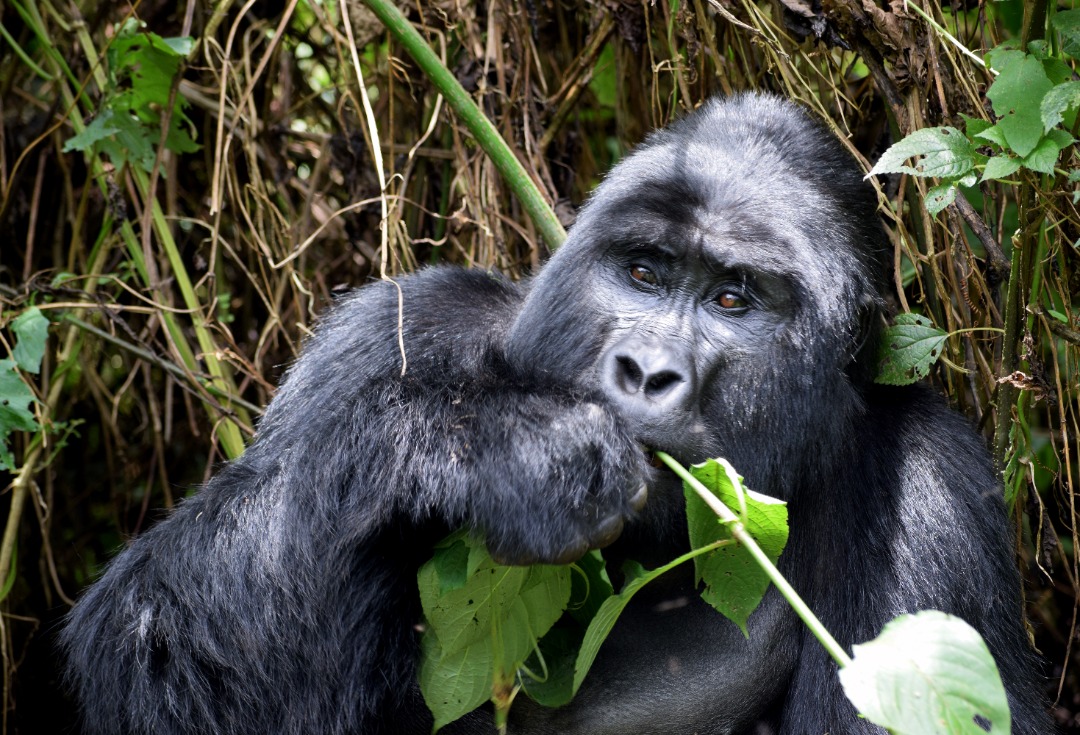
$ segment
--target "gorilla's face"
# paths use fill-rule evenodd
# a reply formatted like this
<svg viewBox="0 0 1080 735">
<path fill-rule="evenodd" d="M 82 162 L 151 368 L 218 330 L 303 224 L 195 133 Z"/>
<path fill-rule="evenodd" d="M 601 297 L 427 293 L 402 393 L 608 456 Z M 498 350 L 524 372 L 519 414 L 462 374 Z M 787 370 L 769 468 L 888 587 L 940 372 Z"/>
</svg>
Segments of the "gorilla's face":
<svg viewBox="0 0 1080 735">
<path fill-rule="evenodd" d="M 723 380 L 738 371 L 754 370 L 753 363 L 772 352 L 774 346 L 790 330 L 794 316 L 795 289 L 787 274 L 766 270 L 740 257 L 747 249 L 744 238 L 751 236 L 754 242 L 769 242 L 772 235 L 764 225 L 752 233 L 733 231 L 732 221 L 712 208 L 713 217 L 681 222 L 678 237 L 648 238 L 641 232 L 618 232 L 593 269 L 592 297 L 609 318 L 592 380 L 635 428 L 640 441 L 651 447 L 693 456 L 715 449 L 707 439 L 717 433 L 706 419 L 718 412 L 709 406 Z"/>
<path fill-rule="evenodd" d="M 881 231 L 854 164 L 831 137 L 787 104 L 774 110 L 783 121 L 740 117 L 737 104 L 710 105 L 652 138 L 613 170 L 582 212 L 569 240 L 535 280 L 509 341 L 510 358 L 607 396 L 646 447 L 665 450 L 688 463 L 712 456 L 727 456 L 758 488 L 783 494 L 785 483 L 778 473 L 797 471 L 802 457 L 860 408 L 858 394 L 848 376 L 868 313 L 879 308 L 878 285 L 869 265 L 877 259 Z M 850 224 L 858 219 L 846 208 L 866 217 L 867 225 Z"/>
</svg>

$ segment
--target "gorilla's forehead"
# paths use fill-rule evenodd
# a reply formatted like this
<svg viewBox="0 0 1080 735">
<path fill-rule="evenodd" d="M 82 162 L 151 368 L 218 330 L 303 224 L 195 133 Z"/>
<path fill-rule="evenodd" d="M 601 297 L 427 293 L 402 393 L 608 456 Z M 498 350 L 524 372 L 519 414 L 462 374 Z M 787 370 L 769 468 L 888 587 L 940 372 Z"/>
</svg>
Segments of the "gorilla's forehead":
<svg viewBox="0 0 1080 735">
<path fill-rule="evenodd" d="M 788 181 L 766 178 L 763 171 L 746 160 L 746 155 L 724 155 L 728 152 L 699 144 L 683 146 L 654 146 L 641 151 L 616 168 L 600 188 L 579 221 L 578 227 L 590 233 L 589 239 L 613 243 L 647 243 L 669 250 L 674 255 L 698 255 L 708 267 L 730 268 L 752 263 L 755 269 L 787 274 L 803 270 L 820 257 L 821 228 L 833 219 L 833 202 L 792 175 Z M 775 171 L 779 164 L 773 160 L 771 168 Z"/>
</svg>

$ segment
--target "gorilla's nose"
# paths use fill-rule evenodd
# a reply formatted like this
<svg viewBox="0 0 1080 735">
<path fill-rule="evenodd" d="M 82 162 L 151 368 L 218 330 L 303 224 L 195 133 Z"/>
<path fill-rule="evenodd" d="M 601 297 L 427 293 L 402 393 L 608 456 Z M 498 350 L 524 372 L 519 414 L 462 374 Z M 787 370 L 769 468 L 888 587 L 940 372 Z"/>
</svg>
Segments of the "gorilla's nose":
<svg viewBox="0 0 1080 735">
<path fill-rule="evenodd" d="M 666 341 L 630 337 L 616 344 L 610 349 L 603 362 L 602 388 L 610 399 L 631 418 L 643 419 L 648 422 L 681 417 L 692 408 L 694 397 L 693 365 L 688 351 Z"/>
</svg>

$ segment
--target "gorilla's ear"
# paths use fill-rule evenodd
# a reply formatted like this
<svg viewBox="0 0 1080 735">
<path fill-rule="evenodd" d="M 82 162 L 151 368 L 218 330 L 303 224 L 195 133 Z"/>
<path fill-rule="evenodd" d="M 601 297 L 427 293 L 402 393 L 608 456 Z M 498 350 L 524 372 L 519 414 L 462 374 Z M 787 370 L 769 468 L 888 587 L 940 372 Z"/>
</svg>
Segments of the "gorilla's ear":
<svg viewBox="0 0 1080 735">
<path fill-rule="evenodd" d="M 858 309 L 858 328 L 855 334 L 850 354 L 851 360 L 846 372 L 850 380 L 856 385 L 865 385 L 873 382 L 878 372 L 878 353 L 886 322 L 885 314 L 881 300 L 868 294 L 862 294 Z"/>
</svg>

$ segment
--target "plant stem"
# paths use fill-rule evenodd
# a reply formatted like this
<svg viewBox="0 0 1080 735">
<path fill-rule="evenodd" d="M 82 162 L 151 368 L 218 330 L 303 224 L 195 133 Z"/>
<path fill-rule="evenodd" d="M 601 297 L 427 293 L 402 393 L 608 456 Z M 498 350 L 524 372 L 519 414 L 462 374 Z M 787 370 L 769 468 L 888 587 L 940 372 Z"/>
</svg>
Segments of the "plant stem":
<svg viewBox="0 0 1080 735">
<path fill-rule="evenodd" d="M 662 461 L 707 503 L 728 527 L 732 535 L 747 549 L 780 592 L 838 665 L 842 668 L 850 663 L 851 659 L 841 646 L 831 635 L 765 554 L 742 524 L 737 515 L 676 460 L 664 452 L 656 451 L 655 455 Z"/>
<path fill-rule="evenodd" d="M 519 200 L 546 243 L 553 249 L 562 244 L 567 236 L 551 206 L 528 173 L 495 128 L 450 71 L 442 63 L 428 44 L 397 7 L 388 0 L 363 0 L 384 24 L 395 40 L 404 47 L 443 96 L 493 162 Z"/>
</svg>

